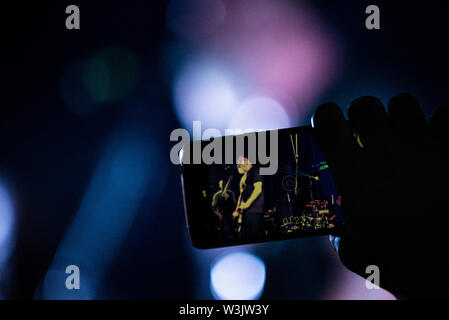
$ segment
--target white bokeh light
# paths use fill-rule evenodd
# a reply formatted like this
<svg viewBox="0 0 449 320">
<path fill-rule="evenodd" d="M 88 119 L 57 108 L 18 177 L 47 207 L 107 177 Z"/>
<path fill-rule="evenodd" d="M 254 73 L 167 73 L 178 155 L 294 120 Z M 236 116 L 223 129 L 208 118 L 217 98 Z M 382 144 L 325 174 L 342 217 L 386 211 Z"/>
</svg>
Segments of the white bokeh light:
<svg viewBox="0 0 449 320">
<path fill-rule="evenodd" d="M 238 105 L 238 95 L 234 83 L 231 76 L 224 66 L 212 61 L 203 60 L 203 61 L 189 64 L 179 73 L 175 81 L 174 89 L 175 105 L 175 109 L 179 119 L 186 128 L 190 128 L 193 121 L 200 120 L 205 127 L 224 129 L 229 121 L 232 114 L 236 109 Z"/>
<path fill-rule="evenodd" d="M 266 274 L 265 266 L 262 260 L 252 254 L 239 252 L 241 253 L 232 253 L 223 257 L 212 266 L 210 276 L 211 280 L 210 284 L 212 293 L 216 299 L 233 300 L 247 300 L 258 299 L 261 295 L 264 289 Z"/>
<path fill-rule="evenodd" d="M 286 128 L 290 127 L 290 120 L 288 115 L 280 103 L 268 97 L 262 96 L 256 96 L 245 99 L 238 109 L 234 114 L 228 126 L 232 129 L 240 129 L 245 130 L 249 129 L 260 130 L 268 130 Z"/>
</svg>

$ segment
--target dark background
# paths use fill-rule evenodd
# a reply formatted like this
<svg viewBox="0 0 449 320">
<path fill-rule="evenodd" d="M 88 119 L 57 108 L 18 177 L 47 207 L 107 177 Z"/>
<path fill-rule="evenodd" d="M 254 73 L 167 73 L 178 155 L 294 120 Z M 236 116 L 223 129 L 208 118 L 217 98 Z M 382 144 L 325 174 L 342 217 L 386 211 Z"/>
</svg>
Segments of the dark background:
<svg viewBox="0 0 449 320">
<path fill-rule="evenodd" d="M 145 186 L 145 194 L 126 236 L 105 273 L 97 298 L 154 298 L 161 299 L 212 298 L 208 287 L 209 263 L 217 253 L 202 253 L 192 248 L 186 235 L 178 167 L 169 163 L 170 131 L 181 126 L 173 110 L 170 88 L 171 79 L 165 60 L 165 45 L 175 37 L 165 25 L 166 3 L 161 1 L 75 1 L 81 10 L 81 30 L 70 31 L 65 28 L 65 8 L 74 1 L 41 1 L 26 3 L 1 3 L 1 59 L 2 97 L 0 104 L 0 177 L 13 199 L 15 220 L 14 245 L 7 266 L 0 268 L 1 290 L 4 298 L 34 298 L 50 266 L 60 243 L 79 207 L 100 158 L 102 149 L 112 132 L 125 125 L 140 128 L 155 144 L 155 162 L 151 164 L 152 170 L 162 172 L 164 183 L 155 180 Z M 403 91 L 411 92 L 420 100 L 427 116 L 447 99 L 449 66 L 447 41 L 449 5 L 447 1 L 404 2 L 394 1 L 357 2 L 341 1 L 313 1 L 313 7 L 333 30 L 342 36 L 345 61 L 343 71 L 309 111 L 310 116 L 315 106 L 329 100 L 335 101 L 345 108 L 353 98 L 363 95 L 377 95 L 385 104 L 393 94 Z M 252 250 L 265 260 L 267 268 L 267 278 L 263 298 L 285 299 L 302 298 L 310 299 L 330 297 L 344 271 L 330 250 L 325 237 L 254 246 Z M 111 102 L 86 116 L 80 116 L 65 108 L 60 92 L 61 77 L 68 64 L 111 45 L 125 47 L 139 56 L 138 81 L 122 101 Z M 381 30 L 369 31 L 364 27 L 365 9 L 368 4 L 377 4 L 381 9 Z M 296 125 L 309 124 L 309 119 L 297 119 Z"/>
</svg>

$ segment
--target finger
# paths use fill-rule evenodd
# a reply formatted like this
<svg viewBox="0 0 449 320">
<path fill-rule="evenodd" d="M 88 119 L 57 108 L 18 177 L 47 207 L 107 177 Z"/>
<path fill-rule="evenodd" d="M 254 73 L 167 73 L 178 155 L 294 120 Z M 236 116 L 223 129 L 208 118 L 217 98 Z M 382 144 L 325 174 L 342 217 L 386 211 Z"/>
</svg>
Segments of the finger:
<svg viewBox="0 0 449 320">
<path fill-rule="evenodd" d="M 401 189 L 406 190 L 409 183 L 418 183 L 418 179 L 424 179 L 426 175 L 420 175 L 418 178 L 408 174 L 415 171 L 419 163 L 424 167 L 429 167 L 424 165 L 427 160 L 428 154 L 427 150 L 429 133 L 426 118 L 417 100 L 409 94 L 402 93 L 393 97 L 390 101 L 388 107 L 392 129 L 394 142 L 395 157 L 393 162 L 401 165 L 396 168 L 396 173 L 404 178 L 399 180 L 401 184 Z M 417 152 L 418 149 L 422 152 Z"/>
<path fill-rule="evenodd" d="M 417 100 L 409 94 L 402 93 L 393 97 L 390 101 L 388 107 L 392 128 L 397 132 L 405 136 L 414 136 L 419 135 L 426 129 L 427 125 L 426 118 Z"/>
<path fill-rule="evenodd" d="M 429 126 L 432 133 L 435 138 L 442 143 L 447 146 L 449 142 L 449 104 L 445 104 L 447 105 L 440 106 L 434 113 L 431 118 L 429 122 Z"/>
<path fill-rule="evenodd" d="M 370 187 L 379 191 L 383 189 L 388 185 L 393 173 L 391 163 L 392 154 L 394 149 L 392 145 L 391 136 L 391 131 L 387 113 L 379 99 L 367 96 L 354 100 L 351 104 L 348 110 L 348 114 L 351 124 L 359 136 L 363 146 L 362 153 L 364 169 L 361 174 L 366 181 L 370 181 L 377 182 Z"/>
<path fill-rule="evenodd" d="M 351 123 L 361 138 L 362 142 L 367 149 L 376 149 L 382 146 L 388 137 L 388 131 L 389 123 L 388 116 L 381 101 L 374 97 L 367 96 L 354 100 L 351 104 L 348 110 L 348 116 L 351 121 Z"/>
<path fill-rule="evenodd" d="M 429 122 L 430 131 L 432 135 L 433 139 L 434 147 L 434 152 L 437 153 L 440 160 L 437 162 L 443 163 L 447 163 L 449 160 L 449 147 L 448 149 L 449 141 L 449 104 L 440 107 L 435 111 L 431 118 Z M 440 170 L 445 170 L 441 174 L 441 176 L 444 176 L 444 172 L 449 176 L 449 168 L 444 164 Z M 440 184 L 444 184 L 447 186 L 444 188 L 440 188 L 443 190 L 448 190 L 447 183 L 444 178 L 439 181 Z"/>
<path fill-rule="evenodd" d="M 351 128 L 349 127 L 341 109 L 335 103 L 327 103 L 318 107 L 313 117 L 313 125 L 317 142 L 329 166 L 332 170 L 336 179 L 340 182 L 344 181 L 343 177 L 349 176 L 353 170 L 351 163 L 356 157 L 357 152 Z"/>
<path fill-rule="evenodd" d="M 327 103 L 318 107 L 313 117 L 313 123 L 316 140 L 325 159 L 329 166 L 338 189 L 343 198 L 350 199 L 354 197 L 354 186 L 359 184 L 355 181 L 358 176 L 357 172 L 358 160 L 358 149 L 352 131 L 344 117 L 342 110 L 335 103 Z M 352 210 L 343 210 L 344 220 L 351 225 L 351 217 L 348 216 Z"/>
</svg>

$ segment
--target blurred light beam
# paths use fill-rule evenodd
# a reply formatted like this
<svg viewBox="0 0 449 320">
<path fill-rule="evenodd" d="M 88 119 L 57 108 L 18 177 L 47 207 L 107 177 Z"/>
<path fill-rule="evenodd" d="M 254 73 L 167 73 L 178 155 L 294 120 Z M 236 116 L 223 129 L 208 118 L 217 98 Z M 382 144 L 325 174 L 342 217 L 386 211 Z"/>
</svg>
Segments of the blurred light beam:
<svg viewBox="0 0 449 320">
<path fill-rule="evenodd" d="M 11 245 L 11 237 L 13 229 L 14 224 L 13 207 L 11 199 L 8 193 L 0 181 L 0 277 L 2 272 L 2 266 L 8 258 Z"/>
<path fill-rule="evenodd" d="M 77 265 L 80 269 L 82 276 L 90 279 L 89 284 L 80 288 L 90 291 L 71 296 L 75 299 L 84 298 L 98 298 L 98 288 L 105 273 L 114 256 L 120 249 L 141 203 L 152 174 L 151 166 L 154 165 L 154 147 L 152 143 L 138 133 L 126 133 L 119 135 L 110 141 L 88 187 L 80 207 L 69 229 L 65 235 L 56 254 L 51 267 L 44 281 L 42 294 L 44 299 L 67 299 L 67 291 L 63 285 L 54 287 L 53 281 L 61 278 L 60 274 L 66 276 L 64 272 L 66 265 Z M 54 276 L 54 271 L 59 272 L 58 276 Z"/>
</svg>

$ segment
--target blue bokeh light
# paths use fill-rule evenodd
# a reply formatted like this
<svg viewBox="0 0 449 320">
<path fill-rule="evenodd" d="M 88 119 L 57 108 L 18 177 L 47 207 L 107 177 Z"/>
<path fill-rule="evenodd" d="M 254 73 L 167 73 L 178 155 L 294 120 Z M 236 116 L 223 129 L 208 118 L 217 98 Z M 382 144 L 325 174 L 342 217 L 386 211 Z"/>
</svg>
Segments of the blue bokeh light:
<svg viewBox="0 0 449 320">
<path fill-rule="evenodd" d="M 9 257 L 9 253 L 11 245 L 11 237 L 13 229 L 14 221 L 13 210 L 13 206 L 12 201 L 7 191 L 0 181 L 0 276 L 2 269 L 2 265 L 6 260 Z"/>
</svg>

